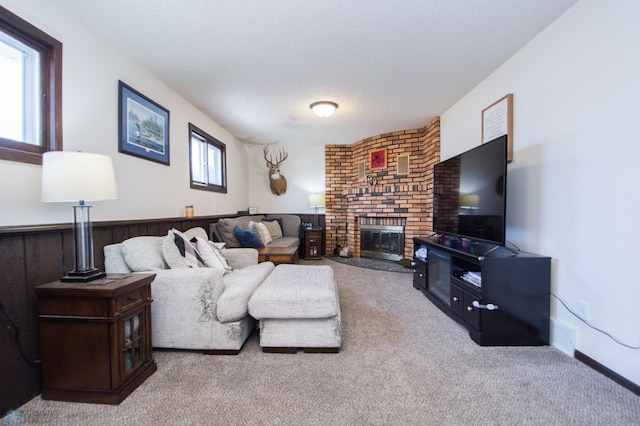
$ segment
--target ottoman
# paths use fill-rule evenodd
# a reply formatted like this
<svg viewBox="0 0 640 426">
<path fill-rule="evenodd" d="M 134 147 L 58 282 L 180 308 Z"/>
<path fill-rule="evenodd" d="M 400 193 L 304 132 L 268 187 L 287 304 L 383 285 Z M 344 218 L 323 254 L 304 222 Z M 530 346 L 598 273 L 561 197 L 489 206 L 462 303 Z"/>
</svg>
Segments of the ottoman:
<svg viewBox="0 0 640 426">
<path fill-rule="evenodd" d="M 249 314 L 259 320 L 260 336 L 260 345 L 264 352 L 296 353 L 299 347 L 306 352 L 321 352 L 338 353 L 341 345 L 342 329 L 340 309 L 337 289 L 332 268 L 323 264 L 317 266 L 282 264 L 276 267 L 253 294 L 248 303 Z"/>
</svg>

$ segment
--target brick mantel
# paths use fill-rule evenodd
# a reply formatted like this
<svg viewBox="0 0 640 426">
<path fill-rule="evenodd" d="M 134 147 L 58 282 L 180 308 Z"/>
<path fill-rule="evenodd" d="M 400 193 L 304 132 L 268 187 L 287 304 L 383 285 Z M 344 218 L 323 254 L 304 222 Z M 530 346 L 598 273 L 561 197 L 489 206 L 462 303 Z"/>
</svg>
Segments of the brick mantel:
<svg viewBox="0 0 640 426">
<path fill-rule="evenodd" d="M 440 120 L 437 116 L 424 128 L 407 130 L 384 134 L 368 138 L 350 145 L 325 145 L 326 202 L 326 223 L 327 251 L 330 252 L 336 246 L 336 235 L 339 246 L 350 246 L 355 256 L 359 256 L 359 217 L 391 217 L 402 218 L 405 223 L 405 240 L 409 242 L 414 235 L 424 235 L 432 230 L 432 187 L 433 165 L 440 161 Z M 368 166 L 369 151 L 387 148 L 387 165 L 384 169 L 370 170 Z M 405 175 L 397 175 L 397 157 L 403 155 L 409 155 L 409 173 Z M 370 186 L 358 176 L 358 168 L 360 164 L 365 164 L 365 174 L 376 177 L 376 185 Z M 405 257 L 412 257 L 410 243 L 405 245 Z"/>
<path fill-rule="evenodd" d="M 389 185 L 385 186 L 381 185 L 369 186 L 365 186 L 354 188 L 345 188 L 341 194 L 349 198 L 360 197 L 370 195 L 376 196 L 377 195 L 383 195 L 391 193 L 396 193 L 400 194 L 404 193 L 420 191 L 425 191 L 430 188 L 431 184 L 416 184 L 412 185 L 395 185 L 393 186 Z"/>
</svg>

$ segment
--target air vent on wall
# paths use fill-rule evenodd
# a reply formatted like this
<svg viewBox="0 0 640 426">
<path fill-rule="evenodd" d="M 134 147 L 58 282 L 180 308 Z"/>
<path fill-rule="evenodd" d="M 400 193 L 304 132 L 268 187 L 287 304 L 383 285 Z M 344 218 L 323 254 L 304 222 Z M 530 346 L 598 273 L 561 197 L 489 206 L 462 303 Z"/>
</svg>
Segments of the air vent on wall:
<svg viewBox="0 0 640 426">
<path fill-rule="evenodd" d="M 409 172 L 409 155 L 398 155 L 397 160 L 397 174 L 400 175 L 407 175 Z"/>
<path fill-rule="evenodd" d="M 366 163 L 362 162 L 358 164 L 358 179 L 360 180 L 364 180 L 365 178 L 365 164 Z"/>
</svg>

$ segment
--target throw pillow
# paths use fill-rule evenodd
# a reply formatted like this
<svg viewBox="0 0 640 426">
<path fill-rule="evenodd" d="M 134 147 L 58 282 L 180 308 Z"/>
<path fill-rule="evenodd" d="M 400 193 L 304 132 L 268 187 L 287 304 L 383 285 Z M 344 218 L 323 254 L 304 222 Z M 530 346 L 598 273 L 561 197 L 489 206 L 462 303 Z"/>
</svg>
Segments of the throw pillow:
<svg viewBox="0 0 640 426">
<path fill-rule="evenodd" d="M 205 265 L 210 268 L 223 271 L 225 273 L 231 271 L 231 268 L 226 260 L 218 250 L 206 240 L 199 237 L 195 237 L 190 241 L 195 245 L 196 249 L 204 261 Z"/>
<path fill-rule="evenodd" d="M 183 235 L 188 239 L 192 241 L 193 237 L 198 237 L 205 240 L 205 241 L 208 240 L 209 236 L 205 230 L 201 227 L 195 227 L 187 230 L 183 232 Z"/>
<path fill-rule="evenodd" d="M 163 242 L 163 253 L 166 261 L 170 268 L 174 269 L 185 268 L 204 267 L 205 263 L 196 249 L 190 242 L 188 238 L 184 236 L 181 232 L 175 229 L 171 229 Z"/>
<path fill-rule="evenodd" d="M 267 228 L 263 223 L 257 222 L 252 222 L 254 227 L 254 232 L 260 239 L 265 246 L 272 242 L 272 238 Z"/>
<path fill-rule="evenodd" d="M 284 235 L 284 228 L 282 218 L 278 217 L 272 217 L 270 218 L 265 218 L 264 217 L 263 222 L 272 222 L 274 221 L 278 223 L 280 227 L 282 235 Z"/>
<path fill-rule="evenodd" d="M 264 247 L 264 245 L 260 239 L 250 230 L 240 228 L 239 226 L 235 226 L 234 231 L 234 235 L 240 243 L 242 247 L 246 247 L 255 248 Z"/>
<path fill-rule="evenodd" d="M 220 247 L 213 242 L 209 241 L 209 243 L 213 250 L 215 254 L 216 255 L 223 266 L 226 274 L 227 273 L 233 271 L 233 269 L 226 258 L 223 254 Z"/>
<path fill-rule="evenodd" d="M 273 241 L 275 239 L 282 238 L 283 236 L 282 229 L 278 223 L 277 221 L 270 221 L 266 219 L 262 222 L 267 229 Z"/>
</svg>

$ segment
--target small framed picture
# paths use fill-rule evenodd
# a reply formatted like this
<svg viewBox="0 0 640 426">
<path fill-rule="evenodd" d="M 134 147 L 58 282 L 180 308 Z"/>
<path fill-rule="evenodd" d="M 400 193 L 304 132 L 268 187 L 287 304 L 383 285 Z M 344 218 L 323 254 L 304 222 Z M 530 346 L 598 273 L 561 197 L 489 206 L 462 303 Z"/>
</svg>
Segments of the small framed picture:
<svg viewBox="0 0 640 426">
<path fill-rule="evenodd" d="M 250 207 L 249 206 L 248 211 L 250 215 L 254 215 L 257 214 L 257 207 Z"/>
<path fill-rule="evenodd" d="M 380 148 L 382 149 L 371 150 L 369 156 L 369 165 L 371 170 L 381 169 L 386 167 L 387 163 L 387 148 Z"/>
<path fill-rule="evenodd" d="M 119 152 L 124 153 L 166 165 L 170 165 L 169 152 L 169 111 L 119 80 L 119 137 L 118 146 Z"/>
</svg>

